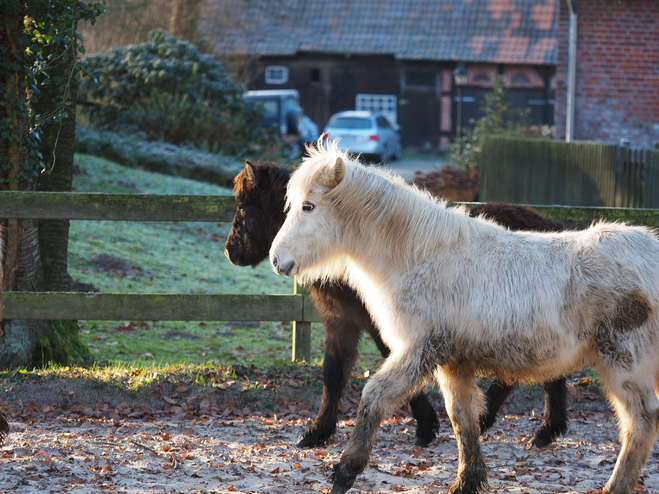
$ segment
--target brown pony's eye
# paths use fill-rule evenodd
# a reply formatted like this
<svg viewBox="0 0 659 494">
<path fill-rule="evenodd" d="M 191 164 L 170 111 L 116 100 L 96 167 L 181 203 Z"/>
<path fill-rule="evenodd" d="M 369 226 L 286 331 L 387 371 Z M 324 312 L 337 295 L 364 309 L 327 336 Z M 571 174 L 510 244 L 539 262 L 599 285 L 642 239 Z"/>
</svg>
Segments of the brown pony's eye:
<svg viewBox="0 0 659 494">
<path fill-rule="evenodd" d="M 312 203 L 305 201 L 302 206 L 302 210 L 305 212 L 310 212 L 314 210 L 315 209 L 315 205 Z"/>
</svg>

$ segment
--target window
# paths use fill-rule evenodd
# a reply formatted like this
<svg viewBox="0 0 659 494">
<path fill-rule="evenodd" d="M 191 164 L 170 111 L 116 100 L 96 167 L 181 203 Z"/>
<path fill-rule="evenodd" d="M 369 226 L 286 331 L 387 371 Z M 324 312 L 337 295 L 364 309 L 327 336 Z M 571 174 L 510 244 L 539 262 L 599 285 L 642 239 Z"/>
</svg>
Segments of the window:
<svg viewBox="0 0 659 494">
<path fill-rule="evenodd" d="M 423 87 L 435 87 L 435 72 L 427 71 L 405 71 L 405 76 L 406 86 Z"/>
<path fill-rule="evenodd" d="M 479 74 L 473 78 L 473 82 L 478 83 L 484 83 L 486 84 L 491 82 L 490 77 L 486 74 Z"/>
<path fill-rule="evenodd" d="M 368 118 L 348 117 L 339 117 L 330 122 L 329 127 L 333 129 L 367 129 L 371 128 L 371 122 Z"/>
<path fill-rule="evenodd" d="M 379 128 L 388 129 L 391 127 L 385 117 L 377 117 L 376 121 L 377 125 Z"/>
<path fill-rule="evenodd" d="M 320 82 L 321 78 L 321 73 L 319 68 L 312 68 L 311 70 L 310 77 L 310 81 L 313 82 Z"/>
<path fill-rule="evenodd" d="M 265 80 L 266 84 L 285 84 L 288 80 L 288 68 L 284 66 L 267 66 L 265 72 Z"/>
<path fill-rule="evenodd" d="M 513 77 L 512 82 L 513 84 L 520 85 L 526 85 L 530 84 L 530 80 L 529 79 L 526 75 L 522 74 L 518 74 Z"/>
<path fill-rule="evenodd" d="M 376 113 L 380 113 L 387 118 L 390 123 L 395 125 L 397 122 L 397 98 L 395 95 L 383 94 L 356 94 L 355 109 L 362 111 L 370 111 Z"/>
<path fill-rule="evenodd" d="M 279 101 L 272 99 L 266 99 L 262 100 L 261 99 L 264 110 L 264 118 L 273 118 L 279 116 Z"/>
</svg>

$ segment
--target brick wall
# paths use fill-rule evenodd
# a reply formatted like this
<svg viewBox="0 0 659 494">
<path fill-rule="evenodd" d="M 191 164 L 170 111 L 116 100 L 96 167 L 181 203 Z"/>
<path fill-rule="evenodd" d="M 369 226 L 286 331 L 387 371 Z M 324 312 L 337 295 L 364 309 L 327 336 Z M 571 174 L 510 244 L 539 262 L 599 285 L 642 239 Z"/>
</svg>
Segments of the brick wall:
<svg viewBox="0 0 659 494">
<path fill-rule="evenodd" d="M 632 147 L 650 147 L 659 141 L 659 0 L 576 0 L 578 19 L 574 138 L 578 139 L 616 142 L 623 138 L 629 139 Z M 559 52 L 557 66 L 555 120 L 558 139 L 565 139 L 567 63 L 568 57 L 568 8 L 565 0 L 560 0 L 559 35 Z"/>
</svg>

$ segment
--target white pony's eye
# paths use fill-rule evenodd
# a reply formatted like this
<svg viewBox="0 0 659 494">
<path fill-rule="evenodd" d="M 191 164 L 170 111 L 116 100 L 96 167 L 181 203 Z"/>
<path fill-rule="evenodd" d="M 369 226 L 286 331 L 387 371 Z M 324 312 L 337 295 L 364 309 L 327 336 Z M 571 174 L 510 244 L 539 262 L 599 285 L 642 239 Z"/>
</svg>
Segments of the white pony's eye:
<svg viewBox="0 0 659 494">
<path fill-rule="evenodd" d="M 305 201 L 302 206 L 302 210 L 307 213 L 312 211 L 315 209 L 315 205 L 314 204 L 307 201 Z"/>
</svg>

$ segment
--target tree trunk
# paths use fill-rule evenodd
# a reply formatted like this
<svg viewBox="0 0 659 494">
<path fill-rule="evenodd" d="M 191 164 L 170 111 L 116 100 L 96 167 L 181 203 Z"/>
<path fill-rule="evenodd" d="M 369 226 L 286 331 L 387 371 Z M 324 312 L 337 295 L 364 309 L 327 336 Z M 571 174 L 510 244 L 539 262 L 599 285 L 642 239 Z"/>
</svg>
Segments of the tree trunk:
<svg viewBox="0 0 659 494">
<path fill-rule="evenodd" d="M 19 1 L 5 6 L 0 12 L 4 19 L 3 27 L 0 33 L 0 45 L 7 48 L 6 57 L 14 57 L 13 64 L 18 70 L 2 72 L 0 77 L 5 89 L 5 105 L 0 106 L 0 119 L 7 118 L 11 119 L 12 135 L 0 141 L 0 156 L 6 164 L 0 175 L 3 190 L 24 190 L 29 188 L 18 180 L 20 171 L 28 167 L 29 159 L 26 142 L 29 118 L 27 113 L 25 79 L 25 74 L 21 54 L 25 48 L 21 43 L 23 29 L 24 7 Z M 3 239 L 5 244 L 2 290 L 31 290 L 40 288 L 40 263 L 36 223 L 32 221 L 21 221 L 10 219 L 4 221 Z M 33 350 L 39 340 L 48 328 L 48 324 L 41 321 L 4 321 L 0 344 L 0 367 L 30 366 Z"/>
<path fill-rule="evenodd" d="M 7 63 L 0 72 L 0 85 L 3 89 L 5 105 L 0 106 L 0 121 L 5 118 L 11 120 L 11 136 L 0 138 L 0 187 L 5 190 L 31 190 L 35 187 L 20 177 L 20 172 L 30 170 L 28 134 L 29 122 L 25 83 L 25 64 L 22 56 L 26 48 L 27 37 L 23 36 L 25 11 L 25 4 L 18 1 L 0 5 L 0 46 L 7 48 L 4 56 L 16 58 L 11 63 L 12 70 L 7 70 Z M 76 325 L 71 331 L 70 325 L 60 322 L 11 320 L 4 321 L 0 341 L 0 368 L 15 367 L 28 367 L 41 364 L 49 360 L 70 361 L 69 353 L 86 355 L 86 347 L 79 342 Z M 38 222 L 34 220 L 10 220 L 4 222 L 4 230 L 0 230 L 5 244 L 2 290 L 41 291 L 44 287 Z M 45 228 L 44 239 L 47 256 L 49 288 L 64 289 L 68 284 L 67 263 L 68 221 L 67 223 Z M 60 132 L 58 123 L 43 130 L 42 154 L 47 157 L 57 156 L 56 147 L 68 148 L 70 157 L 68 171 L 63 173 L 64 177 L 56 177 L 48 187 L 61 187 L 70 191 L 71 183 L 75 118 L 74 113 L 68 127 L 64 123 Z M 54 89 L 49 85 L 43 87 L 39 100 L 44 106 L 35 109 L 35 113 L 45 115 L 49 113 L 48 104 L 55 106 L 47 92 Z M 74 350 L 63 354 L 53 351 L 53 341 L 66 341 L 64 348 Z M 59 70 L 66 74 L 76 59 L 71 57 L 63 66 L 53 68 L 52 75 Z M 68 169 L 63 163 L 61 170 Z"/>
<path fill-rule="evenodd" d="M 51 122 L 42 127 L 40 150 L 44 160 L 45 172 L 41 174 L 37 182 L 37 190 L 43 191 L 70 192 L 72 187 L 76 114 L 76 105 L 78 89 L 78 78 L 75 72 L 77 59 L 75 45 L 72 41 L 66 53 L 52 53 L 54 59 L 61 61 L 50 69 L 50 77 L 55 79 L 59 78 L 69 82 L 70 105 L 66 107 L 67 117 L 60 122 Z M 71 291 L 71 279 L 68 273 L 68 250 L 69 220 L 42 220 L 38 222 L 39 236 L 39 249 L 41 254 L 43 270 L 43 288 L 49 291 Z M 51 361 L 66 364 L 73 360 L 85 359 L 89 355 L 87 347 L 80 341 L 77 321 L 52 321 L 49 331 L 39 339 L 33 351 L 33 364 L 41 365 Z M 54 83 L 43 86 L 38 102 L 34 105 L 36 113 L 44 115 L 57 113 L 56 101 L 62 101 L 62 87 Z"/>
</svg>

